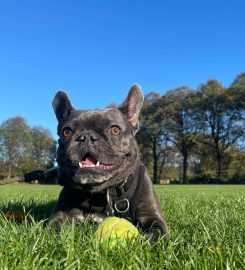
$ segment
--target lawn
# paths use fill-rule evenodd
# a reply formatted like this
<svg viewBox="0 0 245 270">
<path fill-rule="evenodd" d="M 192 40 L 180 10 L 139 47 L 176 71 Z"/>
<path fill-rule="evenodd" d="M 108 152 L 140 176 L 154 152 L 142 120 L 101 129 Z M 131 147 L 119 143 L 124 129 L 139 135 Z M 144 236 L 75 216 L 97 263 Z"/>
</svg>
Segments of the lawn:
<svg viewBox="0 0 245 270">
<path fill-rule="evenodd" d="M 48 217 L 60 190 L 60 186 L 52 186 L 21 184 L 0 186 L 0 208 L 2 212 L 23 210 L 28 213 L 27 218 L 19 222 L 5 219 L 2 213 L 0 217 L 0 269 L 141 269 L 245 269 L 245 186 L 188 185 L 184 186 L 179 185 L 157 186 L 155 188 L 160 200 L 169 229 L 169 236 L 160 240 L 154 246 L 150 246 L 146 240 L 142 237 L 134 244 L 108 251 L 97 245 L 93 237 L 97 225 L 86 222 L 82 225 L 76 225 L 64 226 L 58 234 L 44 226 L 44 219 Z"/>
</svg>

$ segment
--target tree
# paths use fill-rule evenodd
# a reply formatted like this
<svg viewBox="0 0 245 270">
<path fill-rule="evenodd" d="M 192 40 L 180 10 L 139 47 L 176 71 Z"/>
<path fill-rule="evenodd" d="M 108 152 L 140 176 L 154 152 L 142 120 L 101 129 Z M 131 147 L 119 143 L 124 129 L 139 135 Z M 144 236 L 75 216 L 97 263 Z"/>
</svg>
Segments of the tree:
<svg viewBox="0 0 245 270">
<path fill-rule="evenodd" d="M 32 147 L 31 157 L 33 161 L 34 161 L 38 164 L 42 164 L 48 166 L 53 165 L 54 161 L 55 161 L 56 149 L 56 143 L 51 134 L 49 130 L 42 127 L 35 127 L 31 129 Z"/>
<path fill-rule="evenodd" d="M 26 122 L 24 118 L 20 117 L 14 117 L 9 119 L 2 123 L 0 127 L 0 161 L 2 170 L 7 167 L 7 174 L 2 171 L 3 176 L 10 178 L 10 177 L 22 174 L 30 170 L 39 169 L 45 169 L 53 166 L 54 162 L 55 155 L 56 149 L 56 143 L 48 130 L 41 127 L 37 127 L 31 128 Z"/>
<path fill-rule="evenodd" d="M 180 87 L 168 92 L 162 97 L 161 104 L 164 121 L 164 129 L 168 136 L 168 140 L 171 141 L 176 148 L 182 156 L 183 163 L 182 170 L 182 177 L 183 183 L 188 183 L 188 178 L 187 174 L 188 168 L 188 158 L 192 150 L 196 143 L 195 137 L 199 127 L 197 123 L 196 103 L 196 99 L 195 92 L 191 89 L 187 87 Z"/>
<path fill-rule="evenodd" d="M 163 166 L 166 159 L 166 154 L 169 149 L 167 145 L 166 137 L 164 133 L 163 126 L 163 116 L 161 112 L 160 101 L 160 95 L 156 93 L 150 93 L 145 97 L 145 101 L 141 112 L 140 119 L 140 129 L 137 135 L 137 140 L 139 144 L 143 160 L 144 160 L 145 165 L 146 163 L 149 169 L 150 165 L 153 167 L 153 183 L 158 184 L 160 179 L 161 169 Z"/>
<path fill-rule="evenodd" d="M 228 89 L 227 94 L 227 101 L 229 105 L 229 110 L 231 111 L 239 117 L 240 117 L 240 122 L 244 128 L 245 130 L 245 73 L 241 73 L 236 77 L 234 81 Z M 241 138 L 244 139 L 244 137 Z"/>
<path fill-rule="evenodd" d="M 199 109 L 203 116 L 203 119 L 205 123 L 205 127 L 203 131 L 207 139 L 202 140 L 210 149 L 210 154 L 214 154 L 216 161 L 216 175 L 219 182 L 221 181 L 223 168 L 222 163 L 225 157 L 225 153 L 231 145 L 235 144 L 239 138 L 241 138 L 244 134 L 244 127 L 241 123 L 241 111 L 237 109 L 235 100 L 232 101 L 231 97 L 228 91 L 221 83 L 216 80 L 210 80 L 205 84 L 201 85 L 198 92 L 199 98 Z"/>
<path fill-rule="evenodd" d="M 243 181 L 244 184 L 245 182 L 245 169 L 244 165 L 245 161 L 245 151 L 243 151 L 234 147 L 231 147 L 228 154 L 230 155 L 231 159 L 228 165 L 227 171 L 227 175 L 231 181 L 232 182 L 238 183 Z"/>
<path fill-rule="evenodd" d="M 56 143 L 51 134 L 49 130 L 42 127 L 35 127 L 30 129 L 30 140 L 28 146 L 26 150 L 26 155 L 20 161 L 21 172 L 25 172 L 33 170 L 44 170 L 46 169 L 54 166 L 55 159 L 56 153 Z"/>
<path fill-rule="evenodd" d="M 21 158 L 25 155 L 26 151 L 25 151 L 28 145 L 28 140 L 30 139 L 29 134 L 29 128 L 24 118 L 20 117 L 15 117 L 9 119 L 2 124 L 0 128 L 1 145 L 0 154 L 2 158 L 7 164 L 8 170 L 7 177 L 10 178 L 12 174 L 15 174 L 15 169 L 18 165 Z"/>
</svg>

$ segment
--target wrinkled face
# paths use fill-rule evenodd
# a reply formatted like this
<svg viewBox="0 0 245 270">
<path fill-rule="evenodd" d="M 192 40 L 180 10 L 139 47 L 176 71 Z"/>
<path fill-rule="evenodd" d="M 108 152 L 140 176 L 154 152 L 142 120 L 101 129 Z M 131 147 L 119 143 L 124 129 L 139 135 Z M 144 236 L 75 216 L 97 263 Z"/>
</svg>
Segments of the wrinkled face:
<svg viewBox="0 0 245 270">
<path fill-rule="evenodd" d="M 72 112 L 69 116 L 59 128 L 60 139 L 57 159 L 59 166 L 63 168 L 70 179 L 80 184 L 98 184 L 108 180 L 116 176 L 121 172 L 130 168 L 132 163 L 137 159 L 137 148 L 133 130 L 126 118 L 117 108 L 109 108 L 104 110 L 95 110 L 83 111 L 77 110 Z"/>
<path fill-rule="evenodd" d="M 130 90 L 126 99 L 120 107 L 113 107 L 102 110 L 75 110 L 71 104 L 70 100 L 64 92 L 58 92 L 53 101 L 53 106 L 58 122 L 59 147 L 57 153 L 57 161 L 59 166 L 60 176 L 60 182 L 63 184 L 72 184 L 76 186 L 86 186 L 98 191 L 126 180 L 133 170 L 138 160 L 138 151 L 136 142 L 134 137 L 138 129 L 138 115 L 143 102 L 143 93 L 138 85 L 133 85 Z"/>
</svg>

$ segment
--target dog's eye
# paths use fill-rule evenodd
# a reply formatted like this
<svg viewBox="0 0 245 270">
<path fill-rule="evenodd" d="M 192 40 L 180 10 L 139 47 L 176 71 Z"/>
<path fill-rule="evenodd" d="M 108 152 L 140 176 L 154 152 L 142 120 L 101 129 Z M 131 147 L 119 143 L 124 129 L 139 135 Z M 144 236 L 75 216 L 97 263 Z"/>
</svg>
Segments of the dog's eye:
<svg viewBox="0 0 245 270">
<path fill-rule="evenodd" d="M 63 129 L 62 133 L 63 137 L 67 138 L 71 136 L 72 132 L 72 129 L 68 127 L 67 127 Z"/>
<path fill-rule="evenodd" d="M 119 135 L 120 134 L 120 130 L 119 127 L 115 126 L 112 126 L 110 129 L 110 133 L 115 136 Z"/>
</svg>

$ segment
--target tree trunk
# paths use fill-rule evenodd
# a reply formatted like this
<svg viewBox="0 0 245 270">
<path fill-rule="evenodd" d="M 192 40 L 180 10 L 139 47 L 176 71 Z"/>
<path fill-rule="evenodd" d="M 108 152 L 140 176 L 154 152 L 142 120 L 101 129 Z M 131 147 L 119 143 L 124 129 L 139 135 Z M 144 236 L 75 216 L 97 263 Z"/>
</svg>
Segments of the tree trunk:
<svg viewBox="0 0 245 270">
<path fill-rule="evenodd" d="M 182 171 L 183 182 L 184 184 L 189 183 L 189 180 L 187 175 L 188 165 L 188 155 L 187 153 L 183 153 L 183 173 Z"/>
<path fill-rule="evenodd" d="M 163 170 L 163 167 L 165 163 L 166 157 L 164 152 L 164 156 L 161 162 L 159 172 L 159 179 L 161 179 Z"/>
<path fill-rule="evenodd" d="M 217 165 L 216 174 L 218 181 L 219 185 L 221 181 L 221 165 L 222 157 L 221 152 L 219 146 L 219 142 L 217 138 L 215 141 L 216 155 L 217 161 Z"/>
<path fill-rule="evenodd" d="M 11 178 L 12 167 L 10 162 L 9 164 L 8 169 L 8 176 L 7 177 L 8 179 Z"/>
<path fill-rule="evenodd" d="M 155 184 L 159 184 L 158 173 L 158 162 L 157 147 L 156 138 L 154 138 L 153 141 L 153 183 Z"/>
<path fill-rule="evenodd" d="M 221 164 L 222 158 L 220 152 L 218 152 L 217 155 L 217 174 L 218 182 L 220 185 L 221 181 Z"/>
</svg>

